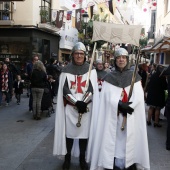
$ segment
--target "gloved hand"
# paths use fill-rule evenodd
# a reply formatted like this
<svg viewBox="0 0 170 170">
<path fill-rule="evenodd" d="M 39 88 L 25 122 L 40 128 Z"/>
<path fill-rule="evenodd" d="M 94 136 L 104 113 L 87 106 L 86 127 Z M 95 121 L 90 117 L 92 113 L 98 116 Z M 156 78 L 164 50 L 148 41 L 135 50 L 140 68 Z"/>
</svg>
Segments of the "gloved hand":
<svg viewBox="0 0 170 170">
<path fill-rule="evenodd" d="M 82 113 L 82 114 L 87 112 L 87 103 L 86 103 L 82 101 L 77 101 L 75 104 L 76 108 L 77 106 L 78 112 L 78 113 Z"/>
<path fill-rule="evenodd" d="M 135 110 L 128 105 L 132 104 L 132 102 L 122 102 L 120 99 L 118 105 L 118 109 L 122 114 L 123 112 L 123 116 L 127 116 L 127 113 L 132 114 L 132 112 Z"/>
</svg>

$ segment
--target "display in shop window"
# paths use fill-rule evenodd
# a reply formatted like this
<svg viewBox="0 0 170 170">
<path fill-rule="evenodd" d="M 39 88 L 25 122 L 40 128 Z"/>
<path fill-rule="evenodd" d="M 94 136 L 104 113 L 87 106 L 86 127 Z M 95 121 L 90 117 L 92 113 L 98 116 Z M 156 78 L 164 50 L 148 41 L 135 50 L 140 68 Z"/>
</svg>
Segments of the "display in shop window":
<svg viewBox="0 0 170 170">
<path fill-rule="evenodd" d="M 0 53 L 3 54 L 7 54 L 9 51 L 9 46 L 6 44 L 2 44 L 4 45 L 0 45 Z"/>
</svg>

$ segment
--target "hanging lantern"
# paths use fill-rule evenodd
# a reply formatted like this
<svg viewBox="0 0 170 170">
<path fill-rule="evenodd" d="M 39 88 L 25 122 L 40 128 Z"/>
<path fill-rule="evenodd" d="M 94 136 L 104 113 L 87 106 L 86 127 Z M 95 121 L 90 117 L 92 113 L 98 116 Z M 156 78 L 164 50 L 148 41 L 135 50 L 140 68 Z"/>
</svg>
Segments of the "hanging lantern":
<svg viewBox="0 0 170 170">
<path fill-rule="evenodd" d="M 157 4 L 157 2 L 153 2 L 152 5 L 155 7 Z"/>
<path fill-rule="evenodd" d="M 145 12 L 148 10 L 145 8 L 142 10 Z"/>
<path fill-rule="evenodd" d="M 76 6 L 76 4 L 73 4 L 72 7 L 75 8 Z"/>
<path fill-rule="evenodd" d="M 85 13 L 85 10 L 83 9 L 82 8 L 81 13 Z"/>
</svg>

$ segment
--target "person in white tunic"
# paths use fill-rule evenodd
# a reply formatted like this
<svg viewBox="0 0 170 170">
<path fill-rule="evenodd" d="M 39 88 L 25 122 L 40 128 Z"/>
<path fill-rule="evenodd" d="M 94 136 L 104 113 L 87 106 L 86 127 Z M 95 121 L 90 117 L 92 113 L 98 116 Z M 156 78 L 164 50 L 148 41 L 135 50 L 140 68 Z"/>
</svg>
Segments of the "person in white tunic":
<svg viewBox="0 0 170 170">
<path fill-rule="evenodd" d="M 88 156 L 87 161 L 91 162 L 90 170 L 101 170 L 105 169 L 124 170 L 126 169 L 131 170 L 141 169 L 142 170 L 150 169 L 147 135 L 146 124 L 144 97 L 143 90 L 141 84 L 141 77 L 137 74 L 133 89 L 132 96 L 128 102 L 128 97 L 132 78 L 133 72 L 129 69 L 128 64 L 129 63 L 128 52 L 123 48 L 119 48 L 115 53 L 115 70 L 112 72 L 107 74 L 104 80 L 102 89 L 100 97 L 99 112 L 97 122 L 97 127 L 95 133 L 93 134 L 94 138 L 94 142 L 92 145 L 92 152 Z M 121 129 L 124 115 L 127 119 L 124 130 Z"/>
<path fill-rule="evenodd" d="M 98 103 L 99 96 L 97 80 L 97 74 L 95 69 L 91 69 L 90 79 L 88 87 L 86 87 L 87 75 L 88 75 L 89 65 L 86 61 L 85 55 L 86 49 L 83 43 L 79 42 L 75 44 L 72 50 L 72 62 L 65 67 L 62 71 L 60 78 L 59 88 L 57 100 L 56 114 L 55 123 L 55 131 L 54 144 L 53 155 L 65 155 L 65 160 L 63 164 L 63 170 L 70 168 L 71 155 L 79 156 L 80 166 L 82 170 L 88 170 L 88 165 L 85 160 L 86 152 L 88 152 L 87 147 L 91 148 L 88 144 L 88 140 L 90 145 L 93 139 L 89 137 L 91 133 L 91 127 L 95 127 L 95 121 L 92 120 L 97 120 L 97 111 L 96 111 Z M 78 120 L 82 114 L 81 122 Z M 62 101 L 64 97 L 64 102 Z M 78 148 L 76 144 L 77 144 L 78 142 Z"/>
<path fill-rule="evenodd" d="M 105 71 L 104 70 L 104 62 L 103 64 L 102 60 L 96 60 L 96 73 L 97 71 L 98 84 L 99 92 L 101 92 L 102 88 L 102 84 L 104 80 L 103 81 L 104 76 L 108 73 Z"/>
</svg>

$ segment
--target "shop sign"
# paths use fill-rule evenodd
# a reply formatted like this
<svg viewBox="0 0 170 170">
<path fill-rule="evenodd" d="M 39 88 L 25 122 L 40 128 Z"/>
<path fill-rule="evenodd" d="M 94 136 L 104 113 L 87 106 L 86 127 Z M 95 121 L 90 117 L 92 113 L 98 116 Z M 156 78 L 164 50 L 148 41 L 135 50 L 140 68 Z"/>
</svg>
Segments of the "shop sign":
<svg viewBox="0 0 170 170">
<path fill-rule="evenodd" d="M 66 35 L 65 38 L 65 40 L 73 43 L 74 41 L 74 37 L 73 37 Z"/>
<path fill-rule="evenodd" d="M 57 57 L 57 54 L 53 52 L 51 54 L 52 57 Z"/>
<path fill-rule="evenodd" d="M 0 58 L 19 58 L 19 55 L 6 54 L 0 54 Z"/>
</svg>

